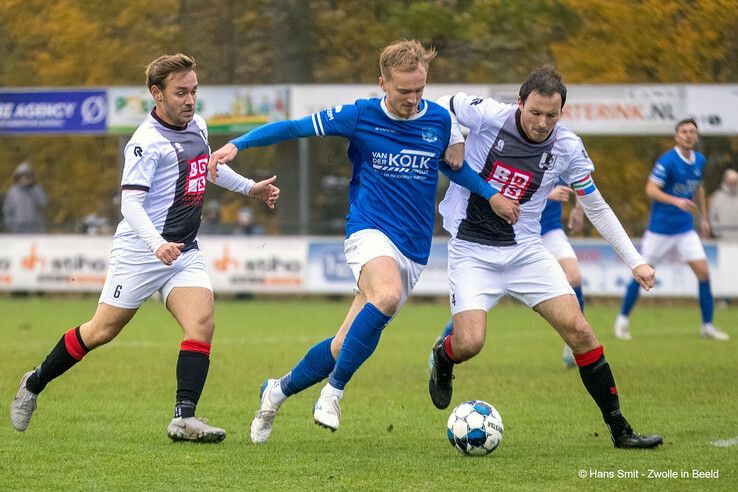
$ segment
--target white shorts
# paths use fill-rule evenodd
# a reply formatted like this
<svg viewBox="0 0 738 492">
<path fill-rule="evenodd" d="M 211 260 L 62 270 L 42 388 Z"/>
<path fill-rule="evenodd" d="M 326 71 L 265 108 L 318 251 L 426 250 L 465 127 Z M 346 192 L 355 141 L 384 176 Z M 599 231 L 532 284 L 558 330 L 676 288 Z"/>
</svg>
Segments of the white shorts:
<svg viewBox="0 0 738 492">
<path fill-rule="evenodd" d="M 542 236 L 543 243 L 546 249 L 553 255 L 556 260 L 567 259 L 577 259 L 575 252 L 562 228 L 557 228 L 549 231 Z"/>
<path fill-rule="evenodd" d="M 412 261 L 402 254 L 385 234 L 375 229 L 363 229 L 352 234 L 345 240 L 344 247 L 345 257 L 356 281 L 355 291 L 360 292 L 358 285 L 359 276 L 364 265 L 373 259 L 382 256 L 388 256 L 395 259 L 399 267 L 402 283 L 402 291 L 399 309 L 407 301 L 425 266 Z"/>
<path fill-rule="evenodd" d="M 156 291 L 160 291 L 165 302 L 172 289 L 176 287 L 202 287 L 213 291 L 212 286 L 203 257 L 198 249 L 189 250 L 178 257 L 170 267 L 158 260 L 149 250 L 133 250 L 113 245 L 105 283 L 98 302 L 126 309 L 137 309 Z"/>
<path fill-rule="evenodd" d="M 567 294 L 575 295 L 559 263 L 538 239 L 513 246 L 488 246 L 453 238 L 449 242 L 448 270 L 450 285 L 450 304 L 452 314 L 477 309 L 488 311 L 498 303 L 502 296 L 508 294 L 532 308 L 545 300 Z"/>
<path fill-rule="evenodd" d="M 696 231 L 692 230 L 684 233 L 673 235 L 668 235 L 660 234 L 649 231 L 645 231 L 641 244 L 641 253 L 645 260 L 652 266 L 656 265 L 669 257 L 675 261 L 680 262 L 689 262 L 701 260 L 706 260 L 706 255 L 702 243 Z"/>
</svg>

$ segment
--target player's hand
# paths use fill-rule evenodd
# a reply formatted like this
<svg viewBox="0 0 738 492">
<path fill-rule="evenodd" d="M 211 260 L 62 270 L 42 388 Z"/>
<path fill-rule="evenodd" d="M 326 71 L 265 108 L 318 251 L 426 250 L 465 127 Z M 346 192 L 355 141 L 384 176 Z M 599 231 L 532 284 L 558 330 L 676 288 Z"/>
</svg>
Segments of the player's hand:
<svg viewBox="0 0 738 492">
<path fill-rule="evenodd" d="M 560 202 L 568 202 L 571 195 L 573 191 L 570 187 L 562 185 L 557 185 L 548 196 L 548 199 Z"/>
<path fill-rule="evenodd" d="M 184 243 L 175 243 L 169 242 L 160 246 L 155 253 L 155 256 L 167 266 L 171 266 L 174 261 L 181 255 L 181 250 L 185 247 Z"/>
<path fill-rule="evenodd" d="M 458 170 L 462 167 L 464 160 L 465 145 L 464 142 L 459 142 L 448 146 L 444 154 L 443 160 L 454 170 Z"/>
<path fill-rule="evenodd" d="M 272 184 L 278 179 L 276 175 L 270 178 L 258 182 L 254 184 L 249 193 L 249 197 L 257 199 L 264 202 L 270 209 L 274 209 L 275 204 L 279 197 L 280 193 L 280 189 Z"/>
<path fill-rule="evenodd" d="M 572 208 L 569 215 L 567 226 L 570 231 L 574 233 L 578 233 L 582 231 L 584 224 L 584 211 L 582 206 L 578 205 Z"/>
<path fill-rule="evenodd" d="M 232 143 L 226 143 L 224 146 L 212 153 L 208 162 L 208 171 L 211 179 L 214 183 L 217 177 L 217 166 L 222 163 L 226 163 L 232 161 L 236 156 L 238 152 L 238 148 Z"/>
<path fill-rule="evenodd" d="M 642 264 L 633 269 L 632 272 L 634 278 L 645 291 L 649 291 L 655 284 L 655 271 L 650 265 L 646 264 Z"/>
<path fill-rule="evenodd" d="M 684 198 L 677 198 L 674 204 L 677 207 L 681 210 L 687 212 L 694 212 L 697 208 L 696 204 L 691 200 Z"/>
<path fill-rule="evenodd" d="M 500 192 L 496 193 L 490 198 L 489 203 L 493 211 L 502 218 L 509 224 L 515 224 L 518 220 L 520 212 L 520 208 L 519 203 L 504 196 Z"/>
</svg>

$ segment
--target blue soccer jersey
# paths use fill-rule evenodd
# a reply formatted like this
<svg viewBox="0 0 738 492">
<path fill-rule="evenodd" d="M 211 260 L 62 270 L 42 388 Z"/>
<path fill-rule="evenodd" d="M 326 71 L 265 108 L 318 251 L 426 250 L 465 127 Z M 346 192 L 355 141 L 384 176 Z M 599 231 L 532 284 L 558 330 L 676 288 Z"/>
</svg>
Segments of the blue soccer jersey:
<svg viewBox="0 0 738 492">
<path fill-rule="evenodd" d="M 664 192 L 673 196 L 693 200 L 695 191 L 702 183 L 706 160 L 700 152 L 693 152 L 692 159 L 688 161 L 679 153 L 677 149 L 673 148 L 658 158 L 652 170 L 649 180 L 659 185 Z M 648 230 L 660 234 L 671 235 L 686 232 L 693 229 L 693 218 L 691 212 L 686 212 L 671 204 L 653 201 Z"/>
<path fill-rule="evenodd" d="M 540 221 L 541 226 L 541 230 L 540 234 L 543 235 L 552 230 L 557 229 L 563 229 L 561 218 L 563 211 L 563 203 L 559 201 L 548 199 L 545 207 L 542 213 Z"/>
<path fill-rule="evenodd" d="M 349 193 L 349 209 L 346 226 L 346 237 L 360 230 L 371 228 L 383 232 L 405 256 L 417 263 L 426 264 L 430 251 L 434 221 L 436 192 L 439 167 L 453 181 L 464 185 L 488 199 L 495 191 L 465 164 L 461 171 L 450 173 L 447 165 L 439 163 L 450 140 L 450 117 L 446 109 L 433 102 L 422 100 L 417 114 L 407 119 L 399 118 L 389 112 L 383 99 L 374 98 L 326 109 L 301 119 L 268 124 L 232 141 L 239 149 L 270 144 L 290 138 L 332 135 L 349 138 L 348 156 L 354 166 Z"/>
</svg>

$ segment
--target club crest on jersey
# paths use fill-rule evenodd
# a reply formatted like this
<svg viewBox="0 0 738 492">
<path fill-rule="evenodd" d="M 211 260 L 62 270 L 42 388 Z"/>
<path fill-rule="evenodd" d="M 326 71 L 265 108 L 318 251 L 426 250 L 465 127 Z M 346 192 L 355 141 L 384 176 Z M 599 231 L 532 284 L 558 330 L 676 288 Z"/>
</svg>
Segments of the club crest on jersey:
<svg viewBox="0 0 738 492">
<path fill-rule="evenodd" d="M 502 152 L 504 148 L 505 144 L 504 140 L 500 139 L 499 138 L 495 144 L 495 150 L 498 152 Z"/>
<path fill-rule="evenodd" d="M 546 152 L 545 151 L 542 155 L 538 165 L 539 168 L 545 171 L 552 169 L 555 165 L 557 159 L 556 155 Z"/>
<path fill-rule="evenodd" d="M 429 143 L 437 142 L 438 138 L 438 137 L 435 129 L 428 127 L 422 128 L 421 135 L 421 136 L 423 140 Z"/>
</svg>

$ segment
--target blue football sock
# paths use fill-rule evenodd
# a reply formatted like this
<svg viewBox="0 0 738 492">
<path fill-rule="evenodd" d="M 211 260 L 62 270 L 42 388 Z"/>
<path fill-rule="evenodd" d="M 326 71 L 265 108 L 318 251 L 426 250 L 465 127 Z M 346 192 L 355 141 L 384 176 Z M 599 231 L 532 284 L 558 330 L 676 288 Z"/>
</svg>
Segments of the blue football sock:
<svg viewBox="0 0 738 492">
<path fill-rule="evenodd" d="M 453 329 L 453 320 L 454 319 L 450 318 L 444 329 L 443 333 L 442 333 L 440 338 L 445 339 L 448 335 L 452 333 Z"/>
<path fill-rule="evenodd" d="M 703 282 L 699 282 L 699 300 L 701 311 L 703 324 L 708 323 L 712 323 L 713 319 L 714 303 L 709 280 Z"/>
<path fill-rule="evenodd" d="M 576 285 L 578 286 L 573 286 L 573 289 L 579 303 L 580 309 L 584 314 L 584 299 L 581 285 Z"/>
<path fill-rule="evenodd" d="M 331 372 L 335 365 L 335 360 L 331 352 L 331 343 L 334 337 L 332 337 L 318 343 L 309 350 L 304 357 L 288 374 L 281 378 L 280 383 L 281 389 L 285 396 L 290 396 L 299 392 L 325 379 Z"/>
<path fill-rule="evenodd" d="M 631 281 L 626 290 L 626 294 L 621 307 L 620 314 L 627 317 L 630 313 L 636 303 L 638 299 L 640 286 L 635 279 Z"/>
<path fill-rule="evenodd" d="M 348 382 L 356 371 L 369 357 L 377 347 L 382 331 L 391 318 L 380 311 L 371 303 L 367 303 L 358 314 L 350 327 L 342 346 L 334 368 L 328 379 L 329 384 L 337 389 L 343 390 Z"/>
</svg>

